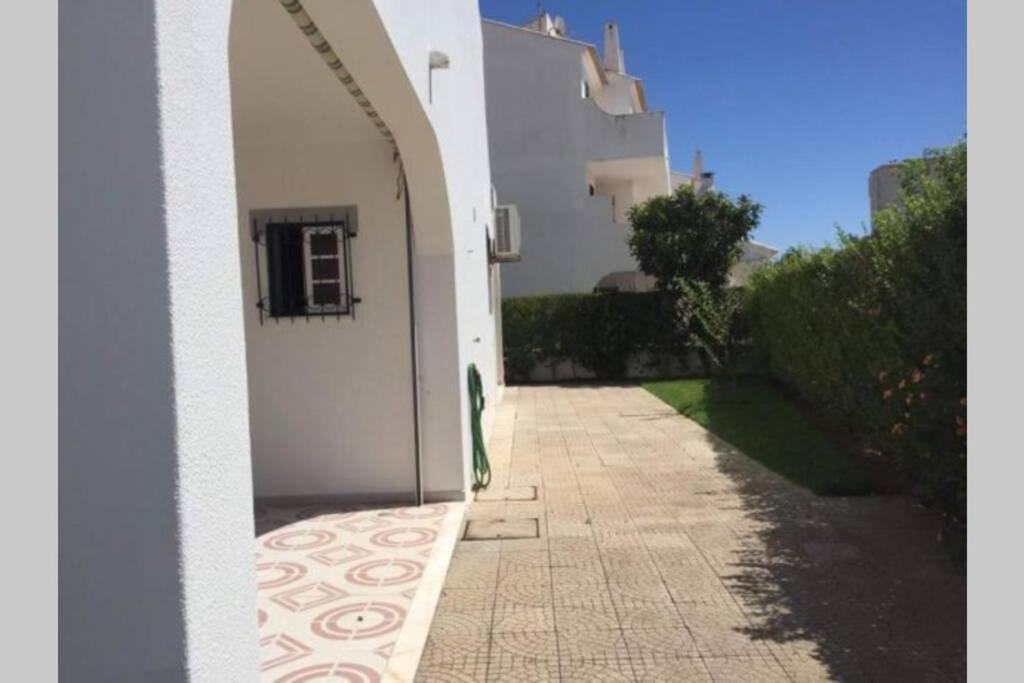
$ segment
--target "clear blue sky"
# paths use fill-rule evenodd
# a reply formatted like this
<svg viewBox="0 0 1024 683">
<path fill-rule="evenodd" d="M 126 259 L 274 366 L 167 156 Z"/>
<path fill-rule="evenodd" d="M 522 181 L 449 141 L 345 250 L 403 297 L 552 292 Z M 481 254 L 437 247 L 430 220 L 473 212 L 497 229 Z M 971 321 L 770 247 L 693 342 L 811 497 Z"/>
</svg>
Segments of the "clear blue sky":
<svg viewBox="0 0 1024 683">
<path fill-rule="evenodd" d="M 868 173 L 889 160 L 920 155 L 925 148 L 954 143 L 966 133 L 966 0 L 546 0 L 543 9 L 566 18 L 569 36 L 601 46 L 603 22 L 618 21 L 628 72 L 643 79 L 650 108 L 666 111 L 672 166 L 689 171 L 694 148 L 703 150 L 706 170 L 716 171 L 716 187 L 734 196 L 744 192 L 765 206 L 756 239 L 784 249 L 797 244 L 820 245 L 833 240 L 836 223 L 852 233 L 868 222 Z M 482 16 L 521 25 L 536 13 L 537 0 L 481 0 Z"/>
</svg>

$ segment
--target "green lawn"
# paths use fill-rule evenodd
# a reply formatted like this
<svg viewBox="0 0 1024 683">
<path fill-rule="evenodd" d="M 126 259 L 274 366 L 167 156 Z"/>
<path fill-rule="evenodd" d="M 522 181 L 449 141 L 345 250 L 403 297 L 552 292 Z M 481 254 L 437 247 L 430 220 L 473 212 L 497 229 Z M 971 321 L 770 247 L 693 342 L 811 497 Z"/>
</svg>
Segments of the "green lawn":
<svg viewBox="0 0 1024 683">
<path fill-rule="evenodd" d="M 759 380 L 743 379 L 734 384 L 728 379 L 697 379 L 653 382 L 642 385 L 650 392 L 762 464 L 792 481 L 821 495 L 861 495 L 871 492 L 872 488 L 867 478 L 857 465 L 819 430 L 810 424 L 793 405 L 768 383 Z"/>
</svg>

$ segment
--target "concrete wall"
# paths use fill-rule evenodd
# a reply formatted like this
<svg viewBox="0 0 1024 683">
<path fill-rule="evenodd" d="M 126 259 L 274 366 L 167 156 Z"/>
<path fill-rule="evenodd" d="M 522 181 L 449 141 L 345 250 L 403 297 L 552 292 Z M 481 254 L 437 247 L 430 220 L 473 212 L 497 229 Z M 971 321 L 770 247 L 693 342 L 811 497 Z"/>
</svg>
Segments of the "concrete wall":
<svg viewBox="0 0 1024 683">
<path fill-rule="evenodd" d="M 664 116 L 660 111 L 616 116 L 606 113 L 594 100 L 581 97 L 585 44 L 578 42 L 549 37 L 486 20 L 483 24 L 487 86 L 488 127 L 494 182 L 501 203 L 516 203 L 522 220 L 522 262 L 507 264 L 502 270 L 502 292 L 505 298 L 529 294 L 591 291 L 605 274 L 637 267 L 627 248 L 626 206 L 616 199 L 615 212 L 622 223 L 615 223 L 609 196 L 589 196 L 587 163 L 596 160 L 662 157 L 666 155 Z M 625 107 L 627 79 L 618 79 L 617 104 Z M 638 189 L 622 186 L 614 190 L 635 199 Z M 664 170 L 664 192 L 668 192 L 668 166 Z"/>
<path fill-rule="evenodd" d="M 76 681 L 206 681 L 253 680 L 257 674 L 257 637 L 244 343 L 239 282 L 227 64 L 228 2 L 75 0 L 60 5 L 59 335 L 60 669 Z"/>
</svg>

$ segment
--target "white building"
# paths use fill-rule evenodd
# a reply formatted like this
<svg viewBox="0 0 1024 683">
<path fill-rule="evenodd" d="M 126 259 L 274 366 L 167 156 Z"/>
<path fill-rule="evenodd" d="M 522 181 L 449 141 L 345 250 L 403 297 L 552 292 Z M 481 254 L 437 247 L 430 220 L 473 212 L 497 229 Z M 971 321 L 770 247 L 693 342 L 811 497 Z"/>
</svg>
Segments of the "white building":
<svg viewBox="0 0 1024 683">
<path fill-rule="evenodd" d="M 504 297 L 554 293 L 589 292 L 599 288 L 641 292 L 652 288 L 654 280 L 639 271 L 627 245 L 629 208 L 636 204 L 687 183 L 702 192 L 713 187 L 714 174 L 704 171 L 701 153 L 696 152 L 690 173 L 670 169 L 664 113 L 648 110 L 642 80 L 627 73 L 617 25 L 610 22 L 604 26 L 603 56 L 593 45 L 568 38 L 564 19 L 544 13 L 522 27 L 483 20 L 489 138 L 493 180 L 501 202 L 517 205 L 522 225 L 522 261 L 502 269 L 502 292 Z M 747 249 L 752 256 L 762 251 Z"/>
<path fill-rule="evenodd" d="M 480 20 L 475 0 L 346 0 L 138 0 L 77 0 L 60 5 L 60 404 L 60 667 L 76 681 L 249 681 L 257 678 L 256 596 L 253 561 L 253 496 L 404 501 L 466 497 L 471 453 L 466 373 L 471 362 L 481 369 L 486 396 L 495 400 L 499 388 L 498 277 L 486 240 L 492 221 Z"/>
</svg>

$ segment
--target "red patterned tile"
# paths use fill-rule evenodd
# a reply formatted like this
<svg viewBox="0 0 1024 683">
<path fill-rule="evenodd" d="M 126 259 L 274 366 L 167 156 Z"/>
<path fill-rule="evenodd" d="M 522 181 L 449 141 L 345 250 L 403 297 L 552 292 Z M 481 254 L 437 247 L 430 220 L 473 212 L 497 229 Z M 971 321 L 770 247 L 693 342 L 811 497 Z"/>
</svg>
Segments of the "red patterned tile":
<svg viewBox="0 0 1024 683">
<path fill-rule="evenodd" d="M 407 527 L 403 528 L 393 528 L 377 532 L 370 537 L 369 541 L 372 545 L 389 548 L 401 548 L 425 546 L 432 545 L 437 537 L 437 531 L 431 528 L 419 527 Z"/>
<path fill-rule="evenodd" d="M 306 575 L 308 570 L 304 565 L 294 562 L 269 562 L 256 564 L 259 591 L 281 587 L 297 581 Z"/>
<path fill-rule="evenodd" d="M 312 632 L 324 638 L 335 640 L 364 640 L 394 633 L 395 638 L 406 616 L 406 610 L 401 606 L 382 601 L 358 602 L 334 608 L 320 614 L 314 619 L 311 625 Z"/>
<path fill-rule="evenodd" d="M 349 683 L 379 683 L 381 676 L 380 672 L 368 666 L 351 662 L 338 662 L 313 665 L 289 672 L 275 679 L 275 683 L 312 683 L 317 681 L 334 680 L 340 680 Z"/>
<path fill-rule="evenodd" d="M 343 545 L 327 548 L 309 554 L 307 557 L 328 566 L 336 566 L 356 560 L 368 558 L 374 555 L 374 551 L 352 544 Z"/>
<path fill-rule="evenodd" d="M 301 529 L 293 529 L 269 535 L 263 542 L 264 547 L 268 549 L 285 551 L 302 550 L 307 550 L 328 545 L 336 540 L 336 534 L 326 529 L 312 528 L 305 528 Z"/>
<path fill-rule="evenodd" d="M 412 519 L 419 520 L 439 518 L 443 517 L 447 510 L 446 506 L 441 504 L 435 505 L 427 505 L 420 507 L 400 508 L 384 513 L 396 518 L 403 519 Z"/>
<path fill-rule="evenodd" d="M 314 650 L 288 634 L 280 633 L 265 637 L 260 640 L 261 662 L 261 670 L 265 671 L 273 668 L 299 660 L 309 655 Z"/>
<path fill-rule="evenodd" d="M 318 582 L 294 588 L 270 597 L 274 602 L 293 612 L 299 612 L 318 607 L 348 596 L 348 593 L 326 582 Z"/>
<path fill-rule="evenodd" d="M 388 587 L 411 583 L 420 580 L 425 566 L 419 561 L 407 559 L 394 558 L 392 559 L 379 559 L 360 563 L 348 570 L 345 576 L 346 580 L 354 585 L 368 587 Z"/>
</svg>

